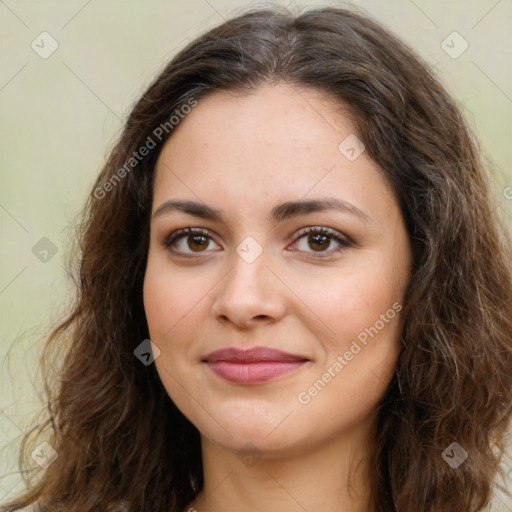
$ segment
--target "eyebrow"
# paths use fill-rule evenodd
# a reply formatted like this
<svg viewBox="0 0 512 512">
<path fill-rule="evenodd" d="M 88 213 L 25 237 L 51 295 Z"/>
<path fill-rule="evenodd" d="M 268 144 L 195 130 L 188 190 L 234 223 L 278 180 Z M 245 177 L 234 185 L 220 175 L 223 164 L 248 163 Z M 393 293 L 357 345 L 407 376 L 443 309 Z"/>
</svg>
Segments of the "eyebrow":
<svg viewBox="0 0 512 512">
<path fill-rule="evenodd" d="M 348 202 L 335 198 L 329 198 L 323 198 L 303 200 L 289 201 L 277 205 L 272 209 L 270 217 L 273 222 L 277 223 L 289 218 L 311 213 L 331 210 L 335 210 L 350 214 L 365 222 L 371 222 L 370 216 L 354 205 Z M 168 200 L 159 206 L 152 216 L 153 219 L 169 212 L 179 211 L 202 218 L 225 223 L 222 210 L 207 205 L 203 203 L 187 200 Z"/>
</svg>

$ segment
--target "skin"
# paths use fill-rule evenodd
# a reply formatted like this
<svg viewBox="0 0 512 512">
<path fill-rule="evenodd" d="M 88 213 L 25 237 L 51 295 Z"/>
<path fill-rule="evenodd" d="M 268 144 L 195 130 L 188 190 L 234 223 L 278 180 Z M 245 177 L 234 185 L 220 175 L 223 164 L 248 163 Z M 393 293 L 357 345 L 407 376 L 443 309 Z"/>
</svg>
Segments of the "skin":
<svg viewBox="0 0 512 512">
<path fill-rule="evenodd" d="M 410 276 L 412 254 L 401 211 L 378 166 L 364 152 L 352 162 L 338 150 L 339 143 L 356 130 L 342 107 L 318 91 L 281 84 L 265 84 L 249 95 L 216 92 L 201 100 L 175 130 L 161 152 L 156 168 L 152 214 L 169 199 L 198 201 L 223 211 L 223 222 L 175 210 L 152 217 L 149 252 L 144 284 L 144 303 L 151 339 L 161 351 L 155 362 L 161 381 L 172 400 L 201 432 L 205 488 L 184 510 L 206 512 L 225 510 L 294 512 L 306 509 L 336 512 L 370 511 L 367 456 L 372 452 L 372 427 L 378 403 L 391 380 L 400 350 L 401 316 L 398 312 L 362 348 L 322 389 L 305 404 L 297 400 L 339 359 L 361 332 L 373 325 L 395 304 L 401 305 Z M 264 345 L 308 358 L 308 362 L 296 371 L 258 385 L 240 385 L 218 378 L 202 360 L 207 353 L 229 346 L 244 348 Z M 274 223 L 270 218 L 271 209 L 282 202 L 327 197 L 349 202 L 366 214 L 366 220 L 350 212 L 333 210 L 304 213 Z M 330 228 L 353 243 L 345 248 L 331 237 L 321 241 L 296 232 L 307 226 Z M 162 244 L 171 233 L 188 226 L 207 230 L 207 239 L 185 236 L 168 248 Z M 235 249 L 248 237 L 252 237 L 264 251 L 250 264 Z M 237 453 L 243 446 L 255 458 L 243 460 Z M 193 256 L 189 259 L 172 252 L 172 248 Z"/>
</svg>

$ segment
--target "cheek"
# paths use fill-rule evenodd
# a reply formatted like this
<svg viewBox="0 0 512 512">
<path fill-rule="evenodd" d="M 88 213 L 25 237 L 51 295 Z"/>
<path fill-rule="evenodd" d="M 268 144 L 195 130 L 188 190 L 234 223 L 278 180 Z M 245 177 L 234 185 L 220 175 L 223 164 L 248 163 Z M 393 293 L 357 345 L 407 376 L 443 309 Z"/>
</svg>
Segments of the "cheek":
<svg viewBox="0 0 512 512">
<path fill-rule="evenodd" d="M 144 307 L 151 339 L 157 339 L 169 323 L 169 315 L 176 311 L 176 307 L 179 303 L 173 291 L 175 287 L 167 286 L 167 282 L 165 273 L 158 272 L 156 266 L 151 264 L 151 260 L 148 260 L 148 265 L 145 276 L 143 290 Z"/>
<path fill-rule="evenodd" d="M 150 338 L 160 350 L 160 356 L 155 359 L 155 365 L 161 381 L 169 396 L 183 405 L 187 400 L 182 388 L 178 383 L 186 382 L 185 376 L 181 373 L 184 367 L 180 362 L 187 357 L 186 348 L 189 344 L 186 334 L 191 332 L 190 325 L 191 318 L 200 305 L 196 296 L 200 290 L 195 287 L 178 272 L 169 272 L 165 259 L 158 256 L 152 256 L 150 251 L 143 286 L 143 300 Z"/>
<path fill-rule="evenodd" d="M 176 271 L 170 272 L 168 262 L 159 255 L 152 257 L 150 252 L 143 285 L 143 297 L 146 316 L 151 337 L 156 340 L 160 339 L 189 314 L 196 306 L 209 288 L 198 279 L 192 279 L 189 275 Z"/>
<path fill-rule="evenodd" d="M 324 323 L 329 329 L 322 329 L 322 335 L 317 336 L 323 347 L 313 376 L 306 382 L 297 398 L 299 403 L 304 405 L 305 420 L 313 427 L 315 416 L 327 418 L 325 428 L 339 429 L 341 424 L 345 427 L 361 420 L 374 410 L 392 378 L 401 348 L 400 336 L 402 327 L 401 314 L 403 295 L 401 282 L 396 279 L 396 273 L 382 265 L 373 264 L 330 280 L 331 293 L 326 294 L 312 306 L 320 315 Z"/>
<path fill-rule="evenodd" d="M 184 382 L 183 376 L 180 372 L 184 367 L 179 363 L 185 356 L 185 349 L 188 340 L 180 335 L 180 329 L 186 328 L 190 317 L 186 315 L 193 309 L 193 305 L 198 301 L 191 296 L 197 289 L 190 281 L 190 274 L 187 280 L 183 272 L 171 271 L 168 259 L 159 248 L 150 245 L 143 283 L 143 299 L 145 314 L 151 341 L 157 346 L 160 352 L 154 363 L 161 382 L 167 393 L 175 403 L 179 403 L 182 411 L 182 405 L 187 402 L 183 389 L 178 383 Z"/>
<path fill-rule="evenodd" d="M 297 288 L 302 287 L 298 294 L 307 298 L 305 302 L 318 316 L 322 321 L 327 337 L 332 343 L 331 350 L 342 350 L 347 342 L 378 322 L 377 328 L 381 328 L 385 320 L 385 331 L 389 333 L 393 329 L 395 336 L 399 331 L 397 305 L 393 310 L 393 304 L 402 304 L 403 294 L 402 283 L 397 277 L 396 269 L 391 265 L 378 264 L 374 260 L 364 264 L 334 273 L 326 279 L 309 281 L 306 285 L 297 283 Z M 381 315 L 386 317 L 381 321 Z"/>
</svg>

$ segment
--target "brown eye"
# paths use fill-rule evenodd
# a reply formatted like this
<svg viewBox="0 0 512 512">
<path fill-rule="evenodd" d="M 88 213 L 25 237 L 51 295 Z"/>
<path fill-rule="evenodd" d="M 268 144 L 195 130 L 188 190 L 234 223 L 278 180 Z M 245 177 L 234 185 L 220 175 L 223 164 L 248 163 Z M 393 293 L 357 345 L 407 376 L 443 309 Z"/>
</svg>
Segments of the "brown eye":
<svg viewBox="0 0 512 512">
<path fill-rule="evenodd" d="M 301 230 L 297 235 L 295 245 L 298 251 L 308 253 L 314 257 L 319 258 L 331 256 L 344 250 L 352 246 L 352 242 L 337 231 L 324 227 L 309 227 Z M 337 244 L 334 248 L 329 249 L 332 243 Z"/>
<path fill-rule="evenodd" d="M 206 253 L 211 251 L 206 251 L 210 245 L 211 242 L 215 243 L 210 235 L 206 232 L 200 229 L 196 229 L 188 227 L 187 228 L 176 231 L 170 234 L 164 241 L 162 245 L 171 251 L 171 252 L 185 256 L 191 255 L 193 253 Z"/>
<path fill-rule="evenodd" d="M 195 235 L 191 236 L 187 236 L 186 238 L 188 247 L 192 250 L 198 252 L 202 250 L 207 247 L 209 243 L 207 237 L 206 237 L 202 235 Z"/>
<path fill-rule="evenodd" d="M 321 251 L 327 249 L 329 246 L 331 241 L 329 236 L 322 234 L 312 234 L 308 236 L 308 243 L 310 247 L 316 250 L 320 250 Z"/>
</svg>

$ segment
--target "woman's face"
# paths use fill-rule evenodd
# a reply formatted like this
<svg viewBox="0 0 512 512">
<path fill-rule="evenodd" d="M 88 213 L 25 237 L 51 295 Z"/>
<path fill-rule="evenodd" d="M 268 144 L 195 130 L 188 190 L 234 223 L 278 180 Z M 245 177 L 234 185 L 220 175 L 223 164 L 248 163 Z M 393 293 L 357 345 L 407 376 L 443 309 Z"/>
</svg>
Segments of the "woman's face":
<svg viewBox="0 0 512 512">
<path fill-rule="evenodd" d="M 149 253 L 144 284 L 144 301 L 151 340 L 161 350 L 154 364 L 169 396 L 209 442 L 226 449 L 238 451 L 249 443 L 266 456 L 289 454 L 340 440 L 350 432 L 366 430 L 374 418 L 376 406 L 392 378 L 400 348 L 402 299 L 410 276 L 411 251 L 400 209 L 377 167 L 358 144 L 351 121 L 321 92 L 281 85 L 265 85 L 246 97 L 218 91 L 202 100 L 181 122 L 163 148 L 156 167 Z M 171 235 L 190 226 L 192 231 L 172 240 Z"/>
</svg>

